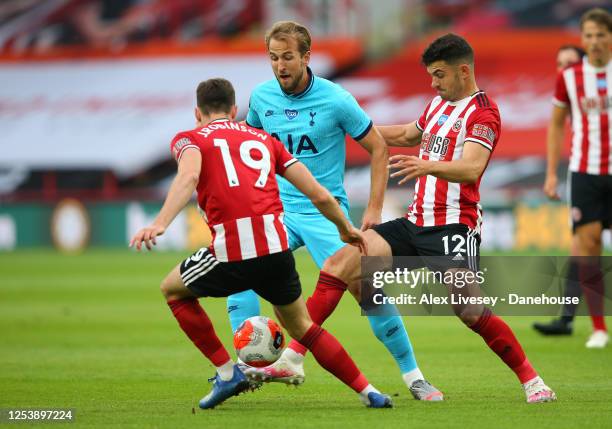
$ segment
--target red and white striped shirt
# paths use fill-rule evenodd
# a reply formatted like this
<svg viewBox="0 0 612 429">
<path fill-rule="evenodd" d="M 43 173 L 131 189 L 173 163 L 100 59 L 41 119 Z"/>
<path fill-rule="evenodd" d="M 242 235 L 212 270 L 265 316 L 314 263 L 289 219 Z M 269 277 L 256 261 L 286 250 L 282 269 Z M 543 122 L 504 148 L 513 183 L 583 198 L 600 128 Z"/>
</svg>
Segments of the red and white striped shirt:
<svg viewBox="0 0 612 429">
<path fill-rule="evenodd" d="M 283 175 L 287 167 L 296 162 L 281 143 L 263 131 L 225 119 L 212 122 L 205 127 L 178 133 L 172 141 L 171 148 L 174 157 L 178 162 L 187 149 L 198 149 L 202 156 L 202 166 L 197 188 L 198 204 L 211 230 L 213 239 L 210 248 L 218 261 L 224 262 L 244 260 L 288 250 L 288 237 L 283 221 L 283 210 L 275 175 Z"/>
<path fill-rule="evenodd" d="M 612 60 L 603 68 L 597 68 L 591 65 L 585 56 L 582 62 L 569 67 L 560 72 L 557 78 L 555 93 L 553 100 L 554 104 L 561 107 L 570 107 L 573 134 L 570 161 L 570 171 L 595 175 L 612 175 L 612 123 L 610 119 L 612 115 Z"/>
<path fill-rule="evenodd" d="M 420 159 L 443 162 L 461 159 L 465 142 L 478 143 L 493 152 L 498 141 L 501 129 L 500 115 L 497 106 L 482 90 L 457 102 L 444 101 L 439 95 L 431 101 L 417 122 L 417 128 L 423 132 L 420 150 Z M 414 199 L 407 212 L 406 217 L 417 226 L 431 226 L 455 224 L 464 224 L 480 233 L 482 214 L 479 191 L 480 176 L 475 184 L 453 183 L 430 175 L 418 177 L 415 187 Z"/>
</svg>

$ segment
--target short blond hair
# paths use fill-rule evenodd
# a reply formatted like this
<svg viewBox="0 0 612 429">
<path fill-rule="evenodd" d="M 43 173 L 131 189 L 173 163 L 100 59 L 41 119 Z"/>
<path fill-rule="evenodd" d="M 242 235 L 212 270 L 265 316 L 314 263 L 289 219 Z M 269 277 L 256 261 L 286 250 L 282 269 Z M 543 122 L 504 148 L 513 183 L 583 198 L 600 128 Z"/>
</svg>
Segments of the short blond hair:
<svg viewBox="0 0 612 429">
<path fill-rule="evenodd" d="M 585 12 L 582 16 L 580 22 L 580 27 L 581 31 L 586 22 L 590 21 L 607 28 L 608 32 L 612 32 L 612 16 L 609 12 L 604 9 L 600 8 L 594 8 Z"/>
<path fill-rule="evenodd" d="M 299 23 L 292 21 L 278 21 L 266 32 L 265 39 L 266 47 L 269 48 L 270 40 L 274 39 L 277 40 L 283 40 L 290 37 L 294 37 L 298 44 L 298 50 L 302 56 L 311 50 L 311 36 L 309 30 Z"/>
</svg>

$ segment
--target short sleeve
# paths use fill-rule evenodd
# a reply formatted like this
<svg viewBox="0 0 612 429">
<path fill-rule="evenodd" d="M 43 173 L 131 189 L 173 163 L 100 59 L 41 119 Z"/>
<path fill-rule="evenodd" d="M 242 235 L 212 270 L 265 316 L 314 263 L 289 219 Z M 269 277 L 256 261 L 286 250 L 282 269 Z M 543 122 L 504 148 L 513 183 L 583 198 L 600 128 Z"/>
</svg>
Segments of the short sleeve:
<svg viewBox="0 0 612 429">
<path fill-rule="evenodd" d="M 419 118 L 416 122 L 416 126 L 419 131 L 423 132 L 426 126 L 427 119 L 427 115 L 431 106 L 432 102 L 433 101 L 430 101 L 423 112 Z"/>
<path fill-rule="evenodd" d="M 558 72 L 555 88 L 554 96 L 552 101 L 554 105 L 561 107 L 566 107 L 570 102 L 565 80 L 564 75 L 564 71 Z"/>
<path fill-rule="evenodd" d="M 249 109 L 247 113 L 246 120 L 247 125 L 248 125 L 254 128 L 263 129 L 263 126 L 260 119 L 258 114 L 256 108 L 254 101 L 251 96 L 251 98 L 249 102 Z"/>
<path fill-rule="evenodd" d="M 176 135 L 171 142 L 170 146 L 172 155 L 178 164 L 182 155 L 188 148 L 200 149 L 195 140 L 193 136 L 186 132 L 181 132 Z"/>
<path fill-rule="evenodd" d="M 283 176 L 287 168 L 291 165 L 299 161 L 291 155 L 280 141 L 275 138 L 271 137 L 272 141 L 273 149 L 275 156 L 275 170 L 276 174 Z"/>
<path fill-rule="evenodd" d="M 466 135 L 465 142 L 470 141 L 481 145 L 491 151 L 494 149 L 499 139 L 501 128 L 501 123 L 498 110 L 497 109 L 479 109 L 470 116 L 466 129 Z"/>
<path fill-rule="evenodd" d="M 343 113 L 340 117 L 340 124 L 343 130 L 353 138 L 356 140 L 360 140 L 366 136 L 374 124 L 370 118 L 360 106 L 354 97 L 346 91 L 342 89 L 339 96 L 340 100 L 340 107 Z"/>
</svg>

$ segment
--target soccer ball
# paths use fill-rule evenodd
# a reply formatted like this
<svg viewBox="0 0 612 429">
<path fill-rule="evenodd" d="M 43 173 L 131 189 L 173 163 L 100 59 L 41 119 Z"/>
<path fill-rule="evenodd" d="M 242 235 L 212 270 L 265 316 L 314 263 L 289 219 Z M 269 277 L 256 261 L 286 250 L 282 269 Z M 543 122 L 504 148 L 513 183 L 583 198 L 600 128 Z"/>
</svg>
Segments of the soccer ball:
<svg viewBox="0 0 612 429">
<path fill-rule="evenodd" d="M 273 320 L 263 316 L 254 316 L 244 321 L 236 331 L 234 335 L 234 344 L 238 357 L 246 364 L 255 367 L 263 367 L 271 364 L 279 358 L 283 350 L 285 340 L 281 327 Z"/>
</svg>

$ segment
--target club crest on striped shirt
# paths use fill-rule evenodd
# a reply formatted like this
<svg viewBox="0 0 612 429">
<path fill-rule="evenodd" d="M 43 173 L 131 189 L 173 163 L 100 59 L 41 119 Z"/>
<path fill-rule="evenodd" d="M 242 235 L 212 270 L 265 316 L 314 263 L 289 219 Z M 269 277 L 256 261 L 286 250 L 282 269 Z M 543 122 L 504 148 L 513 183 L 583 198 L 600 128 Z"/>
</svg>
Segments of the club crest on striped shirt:
<svg viewBox="0 0 612 429">
<path fill-rule="evenodd" d="M 438 119 L 437 124 L 438 126 L 442 126 L 446 121 L 448 119 L 448 115 L 442 114 Z"/>
<path fill-rule="evenodd" d="M 459 118 L 453 125 L 452 130 L 455 132 L 459 132 L 461 128 L 462 124 L 462 118 Z"/>
</svg>

